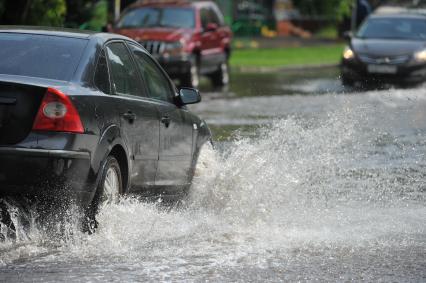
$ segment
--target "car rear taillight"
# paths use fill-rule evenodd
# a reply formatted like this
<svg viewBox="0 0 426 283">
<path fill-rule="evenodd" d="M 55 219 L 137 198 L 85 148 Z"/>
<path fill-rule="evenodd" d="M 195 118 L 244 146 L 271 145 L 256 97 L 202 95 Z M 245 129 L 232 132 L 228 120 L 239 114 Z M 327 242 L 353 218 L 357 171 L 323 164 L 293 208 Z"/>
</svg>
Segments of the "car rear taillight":
<svg viewBox="0 0 426 283">
<path fill-rule="evenodd" d="M 33 130 L 44 131 L 70 132 L 77 133 L 83 133 L 84 129 L 79 115 L 76 109 L 67 95 L 56 89 L 52 88 L 48 88 L 41 103 L 33 126 Z"/>
</svg>

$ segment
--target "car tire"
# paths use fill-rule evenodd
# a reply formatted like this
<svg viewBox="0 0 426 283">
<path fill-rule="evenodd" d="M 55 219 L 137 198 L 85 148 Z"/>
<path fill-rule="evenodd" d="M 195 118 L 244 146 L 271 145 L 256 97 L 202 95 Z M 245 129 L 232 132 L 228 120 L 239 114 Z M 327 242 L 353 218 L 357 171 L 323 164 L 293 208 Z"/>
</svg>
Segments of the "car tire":
<svg viewBox="0 0 426 283">
<path fill-rule="evenodd" d="M 221 87 L 229 84 L 229 65 L 227 61 L 225 61 L 220 64 L 217 71 L 211 75 L 211 79 L 213 86 L 217 87 Z"/>
<path fill-rule="evenodd" d="M 96 216 L 103 206 L 118 202 L 120 196 L 123 192 L 123 184 L 121 171 L 120 166 L 117 160 L 114 156 L 108 156 L 104 163 L 99 183 L 93 200 L 91 205 L 88 209 L 86 213 L 85 221 L 83 224 L 83 232 L 94 233 L 98 226 L 98 223 L 96 219 Z"/>
<path fill-rule="evenodd" d="M 343 86 L 348 87 L 353 87 L 355 85 L 355 81 L 354 80 L 350 78 L 345 75 L 341 75 L 341 82 Z"/>
<path fill-rule="evenodd" d="M 194 58 L 190 60 L 190 64 L 188 72 L 181 77 L 180 82 L 181 86 L 184 87 L 188 87 L 197 88 L 199 87 L 200 79 L 200 73 L 199 62 L 200 61 L 195 58 Z"/>
</svg>

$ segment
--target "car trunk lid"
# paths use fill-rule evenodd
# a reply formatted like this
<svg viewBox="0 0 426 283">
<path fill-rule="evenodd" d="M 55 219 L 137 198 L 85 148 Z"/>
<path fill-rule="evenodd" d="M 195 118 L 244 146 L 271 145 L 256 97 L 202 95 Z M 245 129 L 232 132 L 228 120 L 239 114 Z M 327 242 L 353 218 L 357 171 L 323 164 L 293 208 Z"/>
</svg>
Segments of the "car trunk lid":
<svg viewBox="0 0 426 283">
<path fill-rule="evenodd" d="M 24 140 L 32 130 L 33 124 L 43 98 L 49 85 L 58 85 L 58 82 L 54 82 L 49 80 L 26 78 L 17 76 L 6 76 L 0 75 L 0 145 L 14 145 Z"/>
</svg>

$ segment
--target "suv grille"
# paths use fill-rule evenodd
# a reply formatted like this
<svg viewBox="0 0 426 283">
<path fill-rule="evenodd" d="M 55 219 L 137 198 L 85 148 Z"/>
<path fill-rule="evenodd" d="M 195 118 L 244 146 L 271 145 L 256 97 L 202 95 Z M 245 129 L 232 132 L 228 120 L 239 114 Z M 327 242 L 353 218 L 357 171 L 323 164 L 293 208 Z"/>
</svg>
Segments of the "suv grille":
<svg viewBox="0 0 426 283">
<path fill-rule="evenodd" d="M 161 41 L 143 41 L 139 43 L 152 55 L 158 55 L 162 53 L 163 53 L 165 46 L 165 42 Z"/>
<path fill-rule="evenodd" d="M 410 56 L 408 55 L 404 55 L 388 57 L 374 57 L 366 55 L 359 55 L 359 57 L 364 63 L 383 64 L 402 64 L 407 62 L 410 58 Z"/>
</svg>

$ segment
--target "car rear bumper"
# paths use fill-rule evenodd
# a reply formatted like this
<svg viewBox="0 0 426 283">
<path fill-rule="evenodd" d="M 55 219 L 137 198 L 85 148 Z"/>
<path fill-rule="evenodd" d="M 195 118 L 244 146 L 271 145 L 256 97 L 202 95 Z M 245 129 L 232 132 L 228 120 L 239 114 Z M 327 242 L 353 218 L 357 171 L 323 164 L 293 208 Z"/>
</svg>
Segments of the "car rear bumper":
<svg viewBox="0 0 426 283">
<path fill-rule="evenodd" d="M 0 155 L 5 156 L 9 155 L 30 157 L 29 156 L 37 157 L 50 158 L 56 158 L 77 159 L 90 159 L 90 155 L 88 152 L 84 152 L 64 150 L 52 150 L 38 149 L 26 148 L 4 147 L 0 147 Z"/>
<path fill-rule="evenodd" d="M 68 149 L 50 149 L 34 148 L 35 142 L 28 142 L 24 148 L 21 143 L 19 146 L 0 146 L 0 196 L 23 195 L 65 195 L 73 197 L 84 204 L 90 203 L 94 193 L 95 175 L 91 167 L 91 155 L 88 151 Z M 58 135 L 57 137 L 62 139 L 68 135 Z M 29 144 L 34 147 L 28 147 Z M 55 140 L 54 136 L 51 140 Z"/>
<path fill-rule="evenodd" d="M 391 66 L 396 69 L 396 72 L 392 74 L 388 74 L 372 73 L 368 71 L 368 64 L 363 63 L 359 60 L 350 60 L 352 61 L 343 60 L 341 63 L 341 74 L 347 78 L 353 81 L 363 82 L 368 83 L 380 83 L 403 84 L 414 84 L 419 83 L 426 82 L 426 64 L 416 64 L 410 63 L 398 65 Z"/>
</svg>

